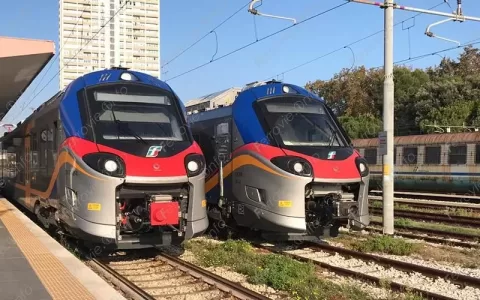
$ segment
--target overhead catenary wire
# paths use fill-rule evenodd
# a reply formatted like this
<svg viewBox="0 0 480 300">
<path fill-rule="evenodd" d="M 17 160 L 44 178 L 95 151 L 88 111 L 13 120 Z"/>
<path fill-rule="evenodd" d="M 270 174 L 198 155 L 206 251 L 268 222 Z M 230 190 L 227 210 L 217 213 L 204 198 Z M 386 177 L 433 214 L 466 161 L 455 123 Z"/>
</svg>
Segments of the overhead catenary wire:
<svg viewBox="0 0 480 300">
<path fill-rule="evenodd" d="M 405 59 L 394 62 L 394 64 L 404 64 L 410 62 L 419 60 L 428 57 L 442 53 L 451 51 L 455 50 L 469 46 L 472 46 L 480 44 L 480 37 L 475 39 L 457 46 L 451 47 L 436 51 L 420 55 L 407 59 Z M 383 68 L 381 67 L 376 67 L 379 68 Z"/>
<path fill-rule="evenodd" d="M 384 32 L 384 29 L 377 31 L 362 38 L 356 40 L 346 45 L 340 47 L 336 49 L 317 57 L 298 65 L 276 74 L 276 75 L 268 77 L 263 80 L 268 80 L 273 78 L 277 78 L 279 76 L 295 70 L 304 66 L 312 63 L 316 61 L 334 54 L 342 50 L 375 36 Z M 411 19 L 414 19 L 420 15 L 425 13 L 418 13 L 413 16 L 398 22 L 394 24 L 394 27 L 398 26 Z M 429 8 L 429 10 L 436 8 L 448 2 L 443 2 Z"/>
<path fill-rule="evenodd" d="M 67 37 L 62 45 L 60 46 L 59 51 L 62 51 L 66 43 L 70 38 L 73 34 L 83 15 L 86 12 L 87 8 L 86 6 L 78 18 L 77 16 L 77 21 L 74 26 L 70 33 Z M 35 92 L 43 79 L 50 69 L 56 60 L 59 58 L 60 54 L 58 54 L 50 63 L 50 65 L 48 69 L 46 70 L 36 87 L 32 93 L 32 94 L 35 93 Z M 91 11 L 91 7 L 90 5 L 90 9 Z"/>
<path fill-rule="evenodd" d="M 248 2 L 222 22 L 207 33 L 178 54 L 173 58 L 161 66 L 161 70 L 162 69 L 174 61 L 182 55 L 193 47 L 212 33 L 214 33 L 216 29 L 220 27 L 240 12 L 244 9 L 249 5 L 251 1 L 249 0 Z M 217 51 L 218 49 L 218 38 L 217 40 Z"/>
<path fill-rule="evenodd" d="M 66 64 L 62 67 L 60 69 L 43 87 L 38 93 L 33 96 L 30 100 L 24 107 L 26 107 L 44 90 L 52 81 L 64 68 L 68 66 L 71 61 L 76 58 L 77 55 L 97 36 L 100 31 L 104 29 L 106 25 L 110 23 L 119 12 L 124 8 L 126 4 L 132 2 L 129 0 L 127 0 L 115 13 L 107 22 L 103 24 L 97 32 L 89 39 L 87 41 L 75 54 Z"/>
<path fill-rule="evenodd" d="M 217 58 L 193 68 L 184 72 L 180 74 L 165 80 L 167 82 L 185 75 L 208 65 L 212 63 L 222 59 L 251 46 L 257 43 L 265 40 L 274 36 L 291 28 L 307 22 L 318 17 L 327 13 L 335 10 L 350 3 L 351 2 L 343 2 L 343 3 L 335 6 L 303 20 L 297 23 L 284 28 L 268 35 L 253 42 L 247 44 L 234 50 L 223 55 Z"/>
</svg>

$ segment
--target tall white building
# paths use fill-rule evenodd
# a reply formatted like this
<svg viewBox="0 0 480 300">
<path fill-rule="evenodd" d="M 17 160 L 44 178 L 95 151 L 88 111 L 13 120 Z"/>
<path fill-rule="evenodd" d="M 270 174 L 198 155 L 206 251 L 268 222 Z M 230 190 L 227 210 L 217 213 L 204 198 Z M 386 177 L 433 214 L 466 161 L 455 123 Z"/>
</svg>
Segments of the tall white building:
<svg viewBox="0 0 480 300">
<path fill-rule="evenodd" d="M 60 89 L 64 88 L 73 80 L 86 73 L 96 70 L 120 66 L 147 73 L 160 79 L 160 0 L 60 0 L 59 18 L 60 28 L 59 32 L 60 58 Z"/>
</svg>

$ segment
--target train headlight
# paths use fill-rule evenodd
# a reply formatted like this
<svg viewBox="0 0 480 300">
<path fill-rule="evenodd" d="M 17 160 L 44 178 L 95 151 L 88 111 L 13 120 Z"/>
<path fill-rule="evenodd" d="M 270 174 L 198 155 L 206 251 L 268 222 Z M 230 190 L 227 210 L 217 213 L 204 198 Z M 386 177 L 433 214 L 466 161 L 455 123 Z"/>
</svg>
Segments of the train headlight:
<svg viewBox="0 0 480 300">
<path fill-rule="evenodd" d="M 185 157 L 185 166 L 187 173 L 188 177 L 192 177 L 200 175 L 204 170 L 206 165 L 205 163 L 204 156 L 200 154 L 190 154 Z"/>
<path fill-rule="evenodd" d="M 109 172 L 113 172 L 117 170 L 118 169 L 118 165 L 115 161 L 111 160 L 107 160 L 104 165 L 105 169 Z"/>
<path fill-rule="evenodd" d="M 126 72 L 125 72 L 120 75 L 120 79 L 127 81 L 135 81 L 138 79 L 133 74 Z"/>
<path fill-rule="evenodd" d="M 355 161 L 356 163 L 357 168 L 361 176 L 362 177 L 366 177 L 368 174 L 369 176 L 369 170 L 368 165 L 366 161 L 363 157 L 357 157 Z"/>
<path fill-rule="evenodd" d="M 121 178 L 125 177 L 125 164 L 122 158 L 112 153 L 99 152 L 87 154 L 82 157 L 86 164 L 94 170 L 108 176 L 117 177 Z"/>
<path fill-rule="evenodd" d="M 195 161 L 190 161 L 189 163 L 188 161 L 187 167 L 190 172 L 196 172 L 198 170 L 199 166 L 197 162 Z"/>
<path fill-rule="evenodd" d="M 313 177 L 313 170 L 311 164 L 305 159 L 299 157 L 291 156 L 281 156 L 279 157 L 274 157 L 271 161 L 274 165 L 287 172 L 300 176 L 309 177 Z"/>
<path fill-rule="evenodd" d="M 302 172 L 304 168 L 302 164 L 298 162 L 296 162 L 293 166 L 294 171 L 298 173 L 301 173 Z"/>
<path fill-rule="evenodd" d="M 366 171 L 366 165 L 364 163 L 360 163 L 359 165 L 360 169 L 360 173 L 361 171 L 362 173 Z"/>
</svg>

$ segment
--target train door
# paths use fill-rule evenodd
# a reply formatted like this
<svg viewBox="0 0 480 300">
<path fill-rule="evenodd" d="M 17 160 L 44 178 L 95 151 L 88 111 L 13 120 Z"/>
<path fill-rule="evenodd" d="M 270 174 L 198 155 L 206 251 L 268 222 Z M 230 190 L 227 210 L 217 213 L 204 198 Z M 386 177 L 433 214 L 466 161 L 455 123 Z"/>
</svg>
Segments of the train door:
<svg viewBox="0 0 480 300">
<path fill-rule="evenodd" d="M 221 170 L 223 174 L 218 173 L 219 179 L 223 178 L 223 181 L 219 182 L 220 196 L 224 196 L 229 198 L 232 188 L 231 189 L 232 181 L 232 171 L 231 152 L 231 119 L 224 119 L 216 123 L 214 130 L 215 155 L 215 159 L 219 165 L 219 170 Z"/>
</svg>

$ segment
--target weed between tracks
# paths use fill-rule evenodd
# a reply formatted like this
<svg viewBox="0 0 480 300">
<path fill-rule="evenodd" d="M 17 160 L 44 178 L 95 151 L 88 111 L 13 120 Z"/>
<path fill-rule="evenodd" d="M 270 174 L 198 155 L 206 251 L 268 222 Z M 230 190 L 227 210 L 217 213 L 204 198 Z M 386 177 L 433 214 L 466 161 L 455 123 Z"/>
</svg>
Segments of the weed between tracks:
<svg viewBox="0 0 480 300">
<path fill-rule="evenodd" d="M 373 237 L 369 237 L 364 241 L 356 241 L 351 244 L 352 249 L 363 252 L 378 252 L 395 255 L 410 255 L 413 253 L 418 252 L 421 247 L 421 245 L 414 243 L 407 242 L 407 241 L 389 236 L 377 236 Z"/>
<path fill-rule="evenodd" d="M 315 265 L 308 263 L 303 263 L 281 255 L 268 253 L 268 254 L 258 252 L 248 243 L 244 241 L 237 241 L 229 240 L 224 243 L 219 244 L 201 240 L 191 240 L 186 243 L 185 248 L 193 252 L 202 266 L 207 267 L 228 267 L 237 272 L 247 276 L 248 282 L 254 284 L 264 284 L 278 290 L 287 291 L 291 294 L 294 299 L 317 299 L 340 300 L 373 299 L 367 294 L 356 287 L 347 285 L 340 285 L 319 279 L 316 274 L 317 270 Z"/>
</svg>

